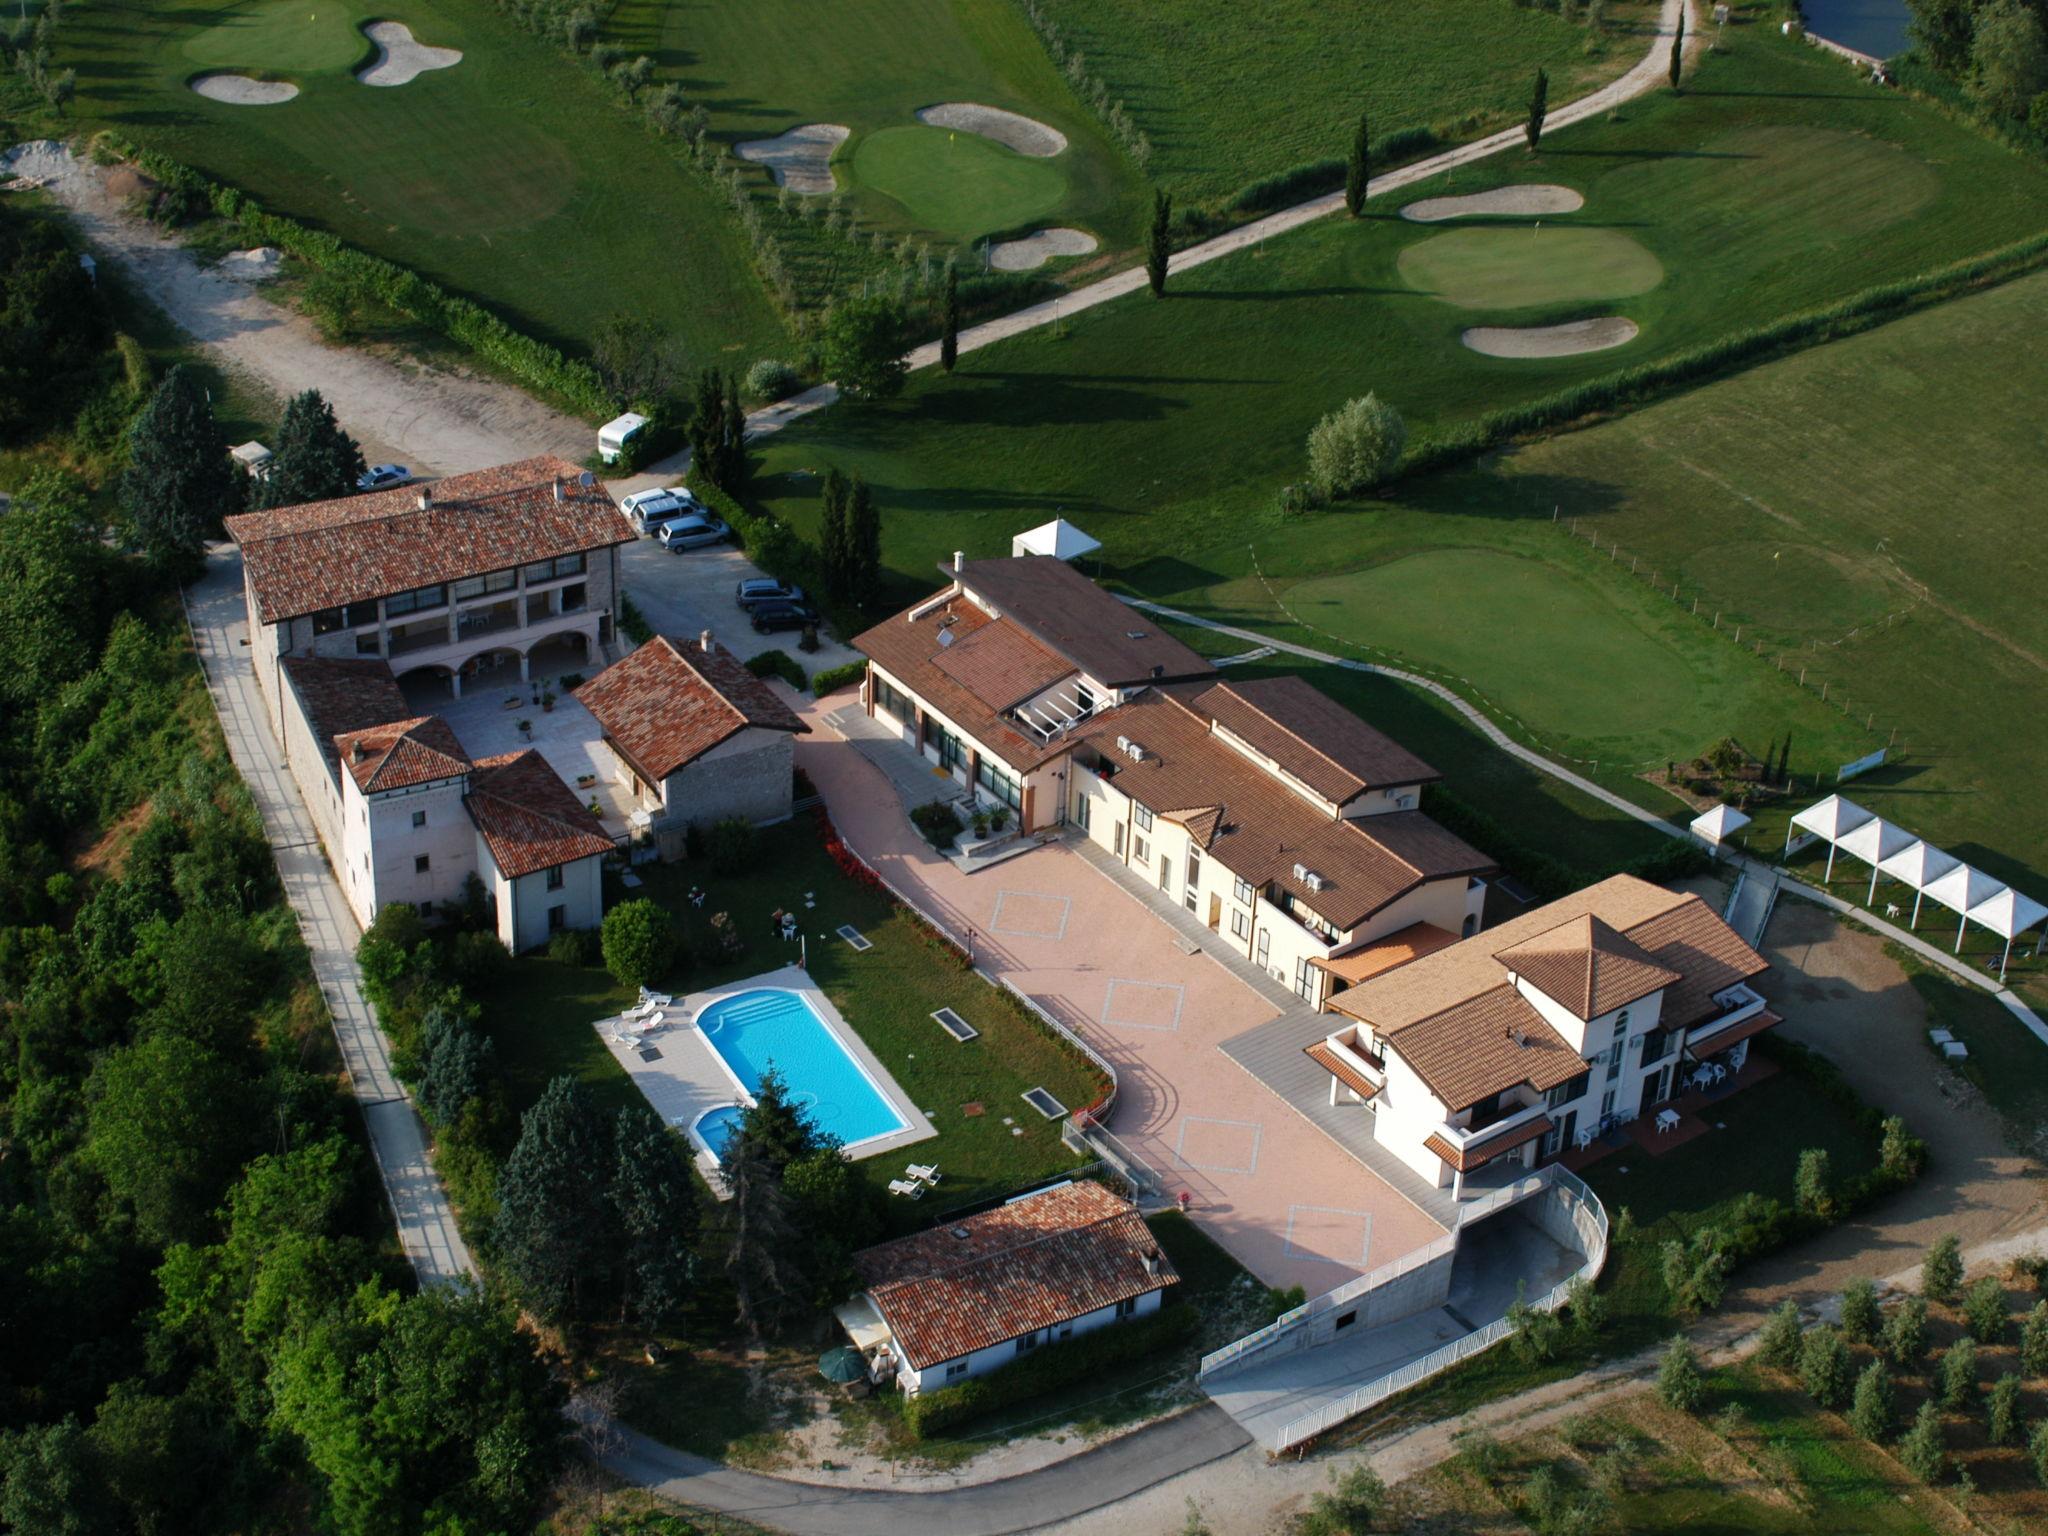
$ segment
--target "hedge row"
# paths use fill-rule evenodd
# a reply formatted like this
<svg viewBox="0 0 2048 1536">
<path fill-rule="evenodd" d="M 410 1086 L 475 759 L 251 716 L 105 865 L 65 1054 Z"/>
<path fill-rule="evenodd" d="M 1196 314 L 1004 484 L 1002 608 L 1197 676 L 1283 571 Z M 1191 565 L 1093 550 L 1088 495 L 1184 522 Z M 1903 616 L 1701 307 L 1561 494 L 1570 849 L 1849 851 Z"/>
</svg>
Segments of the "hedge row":
<svg viewBox="0 0 2048 1536">
<path fill-rule="evenodd" d="M 865 676 L 867 665 L 866 660 L 858 660 L 843 665 L 818 671 L 811 679 L 811 689 L 815 695 L 821 697 L 840 688 L 859 683 Z"/>
<path fill-rule="evenodd" d="M 745 666 L 756 678 L 779 677 L 800 691 L 808 686 L 807 678 L 800 664 L 786 652 L 778 648 L 772 648 L 757 654 L 746 661 Z"/>
<path fill-rule="evenodd" d="M 1108 1325 L 1072 1339 L 1047 1344 L 1016 1362 L 988 1374 L 904 1399 L 905 1422 L 913 1438 L 922 1440 L 974 1418 L 1100 1375 L 1103 1371 L 1184 1342 L 1193 1336 L 1201 1320 L 1195 1307 L 1173 1302 L 1152 1315 L 1126 1323 Z"/>
<path fill-rule="evenodd" d="M 439 333 L 516 379 L 592 418 L 609 416 L 616 404 L 591 366 L 511 327 L 473 301 L 454 294 L 417 272 L 351 247 L 333 235 L 267 211 L 238 188 L 211 179 L 183 163 L 108 134 L 98 141 L 186 200 L 197 199 L 261 243 L 274 246 L 345 283 L 360 302 L 375 302 Z"/>
<path fill-rule="evenodd" d="M 1425 786 L 1422 809 L 1448 830 L 1500 861 L 1502 866 L 1546 901 L 1556 899 L 1597 880 L 1616 874 L 1629 874 L 1654 883 L 1666 883 L 1700 873 L 1711 863 L 1704 849 L 1688 839 L 1664 839 L 1666 845 L 1638 858 L 1599 870 L 1579 866 L 1523 843 L 1494 819 L 1436 785 Z"/>
<path fill-rule="evenodd" d="M 1615 407 L 1636 404 L 1665 391 L 1796 346 L 1818 344 L 1860 332 L 1924 304 L 1949 297 L 1967 287 L 2016 276 L 2048 259 L 2048 231 L 1992 251 L 1908 278 L 1870 288 L 1835 303 L 1745 330 L 1653 363 L 1646 363 L 1521 405 L 1504 408 L 1422 437 L 1400 466 L 1403 476 L 1428 471 L 1467 459 L 1521 435 L 1558 427 Z"/>
</svg>

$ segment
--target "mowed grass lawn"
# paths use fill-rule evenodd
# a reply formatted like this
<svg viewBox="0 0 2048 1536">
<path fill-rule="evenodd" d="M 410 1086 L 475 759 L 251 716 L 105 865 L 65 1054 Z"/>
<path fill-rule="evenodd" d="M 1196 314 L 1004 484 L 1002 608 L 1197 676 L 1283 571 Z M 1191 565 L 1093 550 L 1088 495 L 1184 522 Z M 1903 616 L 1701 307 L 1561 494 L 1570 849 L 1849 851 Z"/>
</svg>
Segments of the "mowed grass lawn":
<svg viewBox="0 0 2048 1536">
<path fill-rule="evenodd" d="M 863 224 L 957 239 L 1008 229 L 1056 210 L 1059 222 L 1086 226 L 1113 249 L 1136 241 L 1144 193 L 1142 180 L 1057 71 L 1012 0 L 838 0 L 824 7 L 807 0 L 622 0 L 605 21 L 604 38 L 655 61 L 657 80 L 675 80 L 710 113 L 712 135 L 723 144 L 770 138 L 808 123 L 840 124 L 854 132 L 837 156 L 837 180 Z M 910 154 L 901 140 L 893 150 L 863 152 L 867 135 L 916 126 L 915 110 L 947 101 L 971 101 L 1025 114 L 1064 133 L 1069 148 L 1048 160 L 1031 162 L 1008 151 L 988 154 L 964 175 L 928 153 Z M 977 189 L 972 182 L 990 176 L 1001 182 Z"/>
<path fill-rule="evenodd" d="M 59 32 L 63 63 L 78 69 L 77 118 L 119 130 L 247 190 L 267 205 L 429 275 L 575 354 L 596 324 L 617 313 L 649 316 L 664 325 L 694 365 L 739 363 L 779 349 L 785 336 L 721 202 L 582 69 L 480 0 L 432 0 L 403 14 L 420 43 L 461 50 L 462 62 L 396 87 L 364 87 L 351 72 L 374 55 L 358 24 L 388 14 L 352 0 L 303 6 L 280 0 L 190 8 L 112 0 L 72 12 Z M 210 69 L 267 73 L 295 81 L 301 95 L 282 105 L 250 108 L 205 100 L 188 89 L 187 78 Z"/>
<path fill-rule="evenodd" d="M 891 1209 L 905 1230 L 927 1224 L 936 1212 L 1003 1194 L 1075 1165 L 1058 1129 L 1021 1100 L 1024 1090 L 1041 1085 L 1072 1110 L 1094 1101 L 1098 1075 L 1007 994 L 987 983 L 889 897 L 853 884 L 826 857 L 810 816 L 761 833 L 752 873 L 731 879 L 713 876 L 703 862 L 641 868 L 642 891 L 608 890 L 608 906 L 638 894 L 658 899 L 676 917 L 692 956 L 664 984 L 677 995 L 765 973 L 796 962 L 798 947 L 772 936 L 770 914 L 780 907 L 799 914 L 807 940 L 810 974 L 912 1100 L 929 1114 L 940 1136 L 904 1151 L 857 1165 L 879 1186 L 901 1176 L 906 1160 L 940 1165 L 943 1183 L 920 1203 L 892 1202 Z M 559 1073 L 575 1074 L 611 1105 L 631 1104 L 639 1093 L 591 1026 L 633 1001 L 600 967 L 572 968 L 541 957 L 526 957 L 485 1003 L 485 1019 L 508 1077 L 513 1109 L 524 1110 Z M 736 961 L 712 961 L 710 918 L 729 911 L 749 948 Z M 977 1040 L 955 1043 L 929 1015 L 950 1005 L 982 1032 Z M 832 934 L 848 922 L 866 934 L 875 947 L 859 954 Z M 709 897 L 700 910 L 686 900 L 692 885 L 703 885 Z M 969 1104 L 985 1105 L 985 1114 L 964 1114 Z M 815 894 L 816 907 L 802 908 L 805 892 Z"/>
<path fill-rule="evenodd" d="M 1211 199 L 1301 163 L 1345 154 L 1360 110 L 1370 112 L 1376 136 L 1438 124 L 1464 138 L 1471 128 L 1508 122 L 1525 107 L 1537 66 L 1550 70 L 1552 101 L 1564 101 L 1626 70 L 1640 55 L 1657 11 L 1654 5 L 1610 5 L 1604 35 L 1559 20 L 1554 10 L 1487 0 L 1365 0 L 1342 6 L 1287 0 L 1248 5 L 1227 0 L 1038 0 L 1068 43 L 1125 103 L 1154 145 L 1153 174 L 1182 198 Z"/>
</svg>

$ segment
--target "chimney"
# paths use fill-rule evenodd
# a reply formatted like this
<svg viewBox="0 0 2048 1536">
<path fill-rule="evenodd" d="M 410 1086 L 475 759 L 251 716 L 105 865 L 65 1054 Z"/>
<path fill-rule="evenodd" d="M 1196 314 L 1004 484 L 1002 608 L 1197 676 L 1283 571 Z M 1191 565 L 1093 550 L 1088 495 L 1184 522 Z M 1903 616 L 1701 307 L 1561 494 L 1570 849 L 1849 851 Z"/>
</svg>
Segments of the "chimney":
<svg viewBox="0 0 2048 1536">
<path fill-rule="evenodd" d="M 964 552 L 956 550 L 953 555 L 953 568 L 956 574 L 962 571 L 964 564 Z"/>
<path fill-rule="evenodd" d="M 422 486 L 419 491 L 417 501 L 418 509 L 424 512 L 432 509 L 432 496 L 430 487 Z"/>
<path fill-rule="evenodd" d="M 1158 1249 L 1148 1249 L 1140 1256 L 1146 1275 L 1151 1278 L 1158 1278 L 1160 1274 L 1160 1255 Z"/>
<path fill-rule="evenodd" d="M 564 485 L 561 477 L 558 475 L 553 478 L 553 498 L 558 504 L 564 500 Z"/>
<path fill-rule="evenodd" d="M 366 760 L 369 754 L 366 743 L 359 739 L 352 744 L 351 753 L 353 762 L 360 763 Z"/>
<path fill-rule="evenodd" d="M 714 648 L 713 631 L 706 627 L 700 634 L 700 646 L 703 651 L 708 654 L 712 652 Z"/>
</svg>

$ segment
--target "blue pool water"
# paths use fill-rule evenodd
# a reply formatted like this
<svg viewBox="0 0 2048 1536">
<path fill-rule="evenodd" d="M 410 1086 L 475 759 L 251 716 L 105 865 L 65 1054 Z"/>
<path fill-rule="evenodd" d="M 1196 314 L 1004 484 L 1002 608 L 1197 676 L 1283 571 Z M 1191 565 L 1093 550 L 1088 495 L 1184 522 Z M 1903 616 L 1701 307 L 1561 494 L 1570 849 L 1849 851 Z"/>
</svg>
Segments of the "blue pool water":
<svg viewBox="0 0 2048 1536">
<path fill-rule="evenodd" d="M 781 1076 L 794 1101 L 812 1115 L 819 1127 L 849 1145 L 906 1129 L 905 1123 L 800 994 L 782 989 L 757 989 L 728 996 L 704 1008 L 696 1021 L 706 1039 L 750 1093 L 756 1092 L 771 1065 Z M 725 1123 L 715 1139 L 709 1119 L 699 1126 L 708 1144 L 721 1147 L 731 1123 Z"/>
<path fill-rule="evenodd" d="M 742 1120 L 743 1112 L 739 1105 L 726 1105 L 706 1112 L 697 1120 L 695 1128 L 715 1157 L 723 1159 L 728 1138 L 737 1130 Z"/>
</svg>

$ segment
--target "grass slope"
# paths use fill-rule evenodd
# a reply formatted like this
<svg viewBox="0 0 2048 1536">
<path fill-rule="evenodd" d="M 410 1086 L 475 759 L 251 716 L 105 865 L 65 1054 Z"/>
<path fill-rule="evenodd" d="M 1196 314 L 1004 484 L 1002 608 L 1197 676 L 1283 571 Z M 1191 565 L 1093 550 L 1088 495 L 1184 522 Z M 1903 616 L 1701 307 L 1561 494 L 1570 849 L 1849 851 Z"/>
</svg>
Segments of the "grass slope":
<svg viewBox="0 0 2048 1536">
<path fill-rule="evenodd" d="M 745 6 L 694 0 L 622 0 L 606 20 L 604 38 L 655 61 L 657 80 L 675 80 L 710 112 L 712 137 L 726 144 L 773 137 L 804 123 L 837 123 L 855 132 L 836 160 L 838 177 L 863 221 L 885 229 L 964 238 L 1011 226 L 1042 211 L 1031 199 L 1009 199 L 1007 218 L 994 203 L 967 220 L 900 193 L 901 156 L 863 157 L 864 135 L 915 124 L 915 110 L 949 100 L 971 101 L 1017 111 L 1065 133 L 1070 147 L 1053 162 L 1065 183 L 1058 218 L 1093 229 L 1110 248 L 1134 242 L 1143 188 L 1135 172 L 1058 74 L 1012 0 L 840 0 L 822 7 L 805 0 L 753 0 Z M 875 196 L 860 195 L 870 171 L 876 175 Z"/>
<path fill-rule="evenodd" d="M 384 13 L 352 0 L 306 9 L 281 0 L 255 0 L 204 9 L 113 0 L 71 13 L 58 33 L 65 64 L 78 68 L 78 118 L 117 126 L 156 147 L 247 189 L 266 204 L 421 271 L 496 308 L 516 324 L 576 353 L 595 324 L 621 311 L 650 316 L 668 328 L 695 364 L 741 361 L 774 349 L 784 335 L 729 220 L 712 194 L 639 124 L 619 111 L 590 75 L 477 0 L 432 0 L 404 17 L 422 43 L 462 50 L 462 62 L 395 88 L 362 87 L 350 72 L 374 53 L 357 26 Z M 203 68 L 239 68 L 287 75 L 302 94 L 283 106 L 250 109 L 202 100 L 184 82 Z"/>
<path fill-rule="evenodd" d="M 1570 99 L 1591 82 L 1619 74 L 1637 59 L 1654 6 L 1608 6 L 1613 25 L 1601 39 L 1539 7 L 1512 6 L 1497 0 L 1371 0 L 1340 6 L 1293 0 L 1247 5 L 1229 0 L 1039 0 L 1067 43 L 1130 109 L 1155 147 L 1154 174 L 1181 197 L 1212 198 L 1305 161 L 1344 155 L 1360 110 L 1369 111 L 1377 138 L 1408 128 L 1440 125 L 1451 132 L 1510 121 L 1525 108 L 1536 67 L 1550 70 L 1552 101 Z"/>
</svg>

